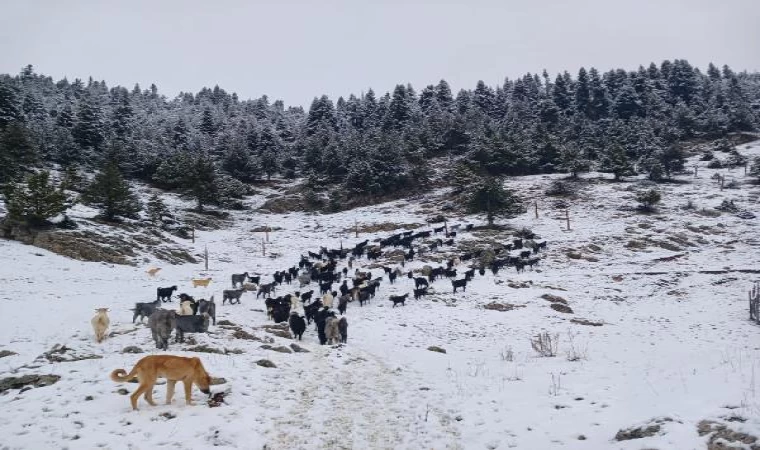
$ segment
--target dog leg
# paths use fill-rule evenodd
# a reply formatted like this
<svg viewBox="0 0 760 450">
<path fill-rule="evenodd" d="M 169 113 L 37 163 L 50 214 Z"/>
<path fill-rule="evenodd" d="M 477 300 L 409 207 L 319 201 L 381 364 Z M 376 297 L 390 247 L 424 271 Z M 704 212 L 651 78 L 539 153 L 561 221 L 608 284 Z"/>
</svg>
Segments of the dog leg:
<svg viewBox="0 0 760 450">
<path fill-rule="evenodd" d="M 171 404 L 173 397 L 175 389 L 176 380 L 167 380 L 167 390 L 166 405 Z"/>
<path fill-rule="evenodd" d="M 194 405 L 192 401 L 191 395 L 192 385 L 193 384 L 191 380 L 183 380 L 185 395 L 187 405 L 192 406 Z"/>
<path fill-rule="evenodd" d="M 154 384 L 152 383 L 148 385 L 144 395 L 145 400 L 152 406 L 157 406 L 157 405 L 153 399 L 153 390 Z"/>
</svg>

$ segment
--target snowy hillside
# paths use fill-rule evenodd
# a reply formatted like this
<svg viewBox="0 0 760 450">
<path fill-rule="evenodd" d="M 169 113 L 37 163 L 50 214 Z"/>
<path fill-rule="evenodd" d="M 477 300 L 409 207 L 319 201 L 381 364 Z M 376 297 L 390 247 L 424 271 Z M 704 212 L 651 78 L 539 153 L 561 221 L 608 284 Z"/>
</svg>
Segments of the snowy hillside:
<svg viewBox="0 0 760 450">
<path fill-rule="evenodd" d="M 447 192 L 329 215 L 235 212 L 233 225 L 220 231 L 198 231 L 192 254 L 210 251 L 209 272 L 201 264 L 167 265 L 156 260 L 137 267 L 80 262 L 11 241 L 0 241 L 3 325 L 0 329 L 0 349 L 16 353 L 0 358 L 0 378 L 37 374 L 61 376 L 55 384 L 27 389 L 10 388 L 0 396 L 0 448 L 120 448 L 415 449 L 547 449 L 696 449 L 732 434 L 714 431 L 719 424 L 752 436 L 760 436 L 760 327 L 748 321 L 747 292 L 758 278 L 760 246 L 758 220 L 714 210 L 724 199 L 734 200 L 737 207 L 760 216 L 760 190 L 742 170 L 706 169 L 706 163 L 693 158 L 686 166 L 700 165 L 698 175 L 679 175 L 680 183 L 658 185 L 664 199 L 654 215 L 635 211 L 634 180 L 617 183 L 586 173 L 577 198 L 569 201 L 570 231 L 566 231 L 565 212 L 543 193 L 560 174 L 511 178 L 510 186 L 539 208 L 507 222 L 515 231 L 527 227 L 549 243 L 538 266 L 518 274 L 513 267 L 477 275 L 465 292 L 453 293 L 448 279 L 433 282 L 434 294 L 392 309 L 388 295 L 410 293 L 415 283 L 404 276 L 391 285 L 384 279 L 377 296 L 366 306 L 348 305 L 349 337 L 346 346 L 320 346 L 312 324 L 299 344 L 309 353 L 288 353 L 271 350 L 294 342 L 269 332 L 263 300 L 245 292 L 240 305 L 221 305 L 221 290 L 229 288 L 230 274 L 249 271 L 269 282 L 274 271 L 292 267 L 307 250 L 345 247 L 405 230 L 365 232 L 372 225 L 386 223 L 432 228 L 424 220 L 439 213 Z M 133 303 L 153 301 L 156 289 L 173 285 L 196 298 L 216 297 L 218 322 L 207 335 L 193 334 L 196 344 L 170 344 L 169 354 L 199 356 L 210 373 L 227 381 L 211 387 L 213 392 L 228 391 L 225 404 L 209 409 L 201 392 L 194 388 L 195 406 L 186 406 L 181 394 L 166 406 L 164 385 L 155 387 L 156 408 L 141 400 L 136 413 L 120 390 L 134 391 L 136 384 L 111 382 L 109 375 L 114 368 L 130 369 L 142 355 L 157 353 L 147 325 L 131 324 Z M 417 258 L 402 270 L 445 264 L 444 255 L 460 254 L 474 242 L 512 242 L 512 232 L 459 232 L 453 245 Z M 89 322 L 96 307 L 110 307 L 111 337 L 97 345 Z M 540 357 L 531 347 L 530 338 L 546 331 L 559 342 L 556 357 Z M 51 356 L 88 358 L 57 363 L 41 356 L 58 344 L 70 349 Z M 713 176 L 717 171 L 738 182 L 738 188 L 721 190 Z M 275 228 L 262 256 L 263 233 L 250 231 L 263 225 Z M 449 217 L 449 224 L 482 224 L 482 217 Z M 191 277 L 212 276 L 209 288 L 191 288 Z M 747 156 L 760 155 L 760 142 L 738 147 Z M 573 313 L 559 312 L 550 306 L 564 299 Z M 153 279 L 144 272 L 152 264 L 163 268 Z M 197 345 L 205 345 L 221 353 L 192 352 Z M 278 296 L 298 290 L 295 284 L 278 289 Z M 121 353 L 128 346 L 139 346 L 143 354 Z M 483 308 L 490 303 L 503 304 L 507 312 Z M 260 359 L 273 361 L 275 369 L 256 365 Z M 264 196 L 249 199 L 253 205 L 264 203 Z M 428 350 L 433 345 L 445 349 L 445 354 Z M 361 258 L 355 268 L 369 264 Z"/>
</svg>

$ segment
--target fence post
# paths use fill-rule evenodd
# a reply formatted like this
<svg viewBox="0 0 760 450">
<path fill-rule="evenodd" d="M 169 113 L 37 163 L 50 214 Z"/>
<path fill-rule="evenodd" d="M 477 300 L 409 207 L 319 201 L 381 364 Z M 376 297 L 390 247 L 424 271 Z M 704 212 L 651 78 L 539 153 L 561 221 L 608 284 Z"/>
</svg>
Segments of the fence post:
<svg viewBox="0 0 760 450">
<path fill-rule="evenodd" d="M 265 232 L 266 242 L 269 243 L 269 232 L 270 228 L 267 224 L 265 227 Z"/>
<path fill-rule="evenodd" d="M 261 243 L 262 247 L 262 256 L 266 256 L 266 245 L 264 240 L 262 239 Z"/>
<path fill-rule="evenodd" d="M 207 246 L 208 245 L 204 246 L 204 255 L 205 267 L 205 271 L 208 271 L 208 251 Z"/>
<path fill-rule="evenodd" d="M 358 222 L 359 221 L 355 220 L 355 237 L 357 238 L 359 237 L 358 232 Z"/>
<path fill-rule="evenodd" d="M 539 217 L 538 210 L 537 199 L 534 204 L 535 208 L 535 218 L 538 219 Z"/>
<path fill-rule="evenodd" d="M 193 228 L 195 227 L 191 228 L 191 233 L 192 243 L 195 243 L 195 228 Z"/>
<path fill-rule="evenodd" d="M 570 225 L 569 208 L 566 208 L 566 215 L 567 231 L 569 231 L 571 230 Z"/>
</svg>

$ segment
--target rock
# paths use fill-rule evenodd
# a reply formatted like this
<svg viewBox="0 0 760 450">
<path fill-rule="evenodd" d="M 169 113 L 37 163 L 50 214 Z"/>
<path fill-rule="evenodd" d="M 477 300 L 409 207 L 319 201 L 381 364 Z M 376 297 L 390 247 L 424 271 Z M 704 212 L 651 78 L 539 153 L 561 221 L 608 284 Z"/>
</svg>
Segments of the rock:
<svg viewBox="0 0 760 450">
<path fill-rule="evenodd" d="M 309 353 L 310 351 L 302 347 L 295 343 L 291 343 L 290 346 L 291 349 L 296 353 Z"/>
<path fill-rule="evenodd" d="M 127 346 L 129 347 L 125 347 L 122 351 L 122 353 L 127 353 L 134 354 L 143 353 L 143 351 L 140 347 L 134 346 Z"/>
<path fill-rule="evenodd" d="M 572 314 L 573 310 L 568 306 L 564 304 L 558 303 L 552 303 L 550 306 L 552 309 L 558 312 Z"/>
<path fill-rule="evenodd" d="M 602 322 L 596 322 L 585 319 L 581 319 L 576 318 L 572 319 L 571 318 L 571 323 L 580 324 L 578 325 L 595 326 L 602 326 L 605 324 Z"/>
<path fill-rule="evenodd" d="M 520 308 L 524 308 L 526 305 L 515 305 L 506 303 L 491 302 L 483 306 L 484 309 L 504 312 L 505 311 L 510 311 L 514 309 Z"/>
<path fill-rule="evenodd" d="M 261 359 L 261 360 L 256 361 L 256 364 L 262 367 L 269 368 L 275 368 L 277 367 L 274 363 L 269 360 L 265 359 Z"/>
<path fill-rule="evenodd" d="M 447 353 L 446 350 L 440 347 L 436 346 L 431 346 L 426 349 L 433 352 L 435 352 L 446 354 Z"/>
<path fill-rule="evenodd" d="M 574 251 L 570 251 L 566 253 L 566 256 L 571 259 L 580 259 L 582 258 L 582 254 L 580 252 Z"/>
<path fill-rule="evenodd" d="M 24 375 L 20 377 L 9 377 L 0 379 L 0 393 L 4 392 L 11 389 L 20 389 L 28 385 L 32 385 L 35 387 L 42 387 L 54 384 L 62 378 L 57 375 Z"/>
<path fill-rule="evenodd" d="M 221 320 L 217 321 L 217 326 L 226 326 L 233 327 L 237 326 L 237 325 L 227 320 Z"/>
<path fill-rule="evenodd" d="M 188 348 L 187 351 L 198 352 L 208 353 L 221 354 L 225 354 L 225 351 L 216 348 L 210 347 L 204 344 L 203 345 L 199 345 L 194 347 Z"/>
<path fill-rule="evenodd" d="M 226 383 L 227 381 L 225 378 L 221 377 L 211 377 L 210 385 L 217 385 Z"/>
<path fill-rule="evenodd" d="M 259 338 L 245 331 L 245 330 L 240 329 L 235 331 L 232 335 L 234 338 L 247 340 L 262 341 Z"/>
<path fill-rule="evenodd" d="M 748 448 L 751 450 L 756 450 L 760 449 L 760 445 L 757 444 L 758 438 L 752 435 L 742 432 L 735 431 L 723 424 L 713 421 L 703 420 L 698 423 L 697 427 L 698 435 L 703 436 L 710 434 L 707 444 L 707 450 L 723 450 L 733 448 Z"/>
<path fill-rule="evenodd" d="M 646 437 L 650 437 L 656 435 L 661 429 L 660 425 L 655 424 L 644 427 L 641 427 L 624 430 L 620 430 L 616 433 L 615 438 L 618 441 L 631 440 L 636 439 L 640 439 Z"/>
<path fill-rule="evenodd" d="M 90 401 L 94 400 L 94 397 L 90 395 L 86 396 L 84 400 L 86 401 Z"/>
<path fill-rule="evenodd" d="M 559 296 L 554 295 L 550 294 L 544 294 L 540 297 L 543 299 L 549 301 L 553 303 L 561 303 L 566 305 L 568 303 L 567 300 Z"/>
<path fill-rule="evenodd" d="M 160 413 L 159 416 L 167 420 L 170 420 L 176 418 L 176 415 L 172 413 L 167 411 L 168 412 Z"/>
<path fill-rule="evenodd" d="M 281 330 L 269 328 L 264 330 L 265 331 L 279 337 L 288 339 L 292 339 L 292 335 L 291 335 L 290 331 L 285 330 Z"/>
<path fill-rule="evenodd" d="M 116 392 L 119 394 L 124 395 L 128 395 L 129 393 L 129 391 L 125 388 L 119 388 Z"/>
<path fill-rule="evenodd" d="M 585 440 L 587 439 L 586 436 L 581 434 L 582 435 L 580 435 L 576 438 L 579 440 Z"/>
<path fill-rule="evenodd" d="M 288 354 L 293 352 L 290 348 L 283 346 L 280 346 L 276 347 L 270 349 L 273 351 L 274 351 L 282 353 L 288 353 Z"/>
<path fill-rule="evenodd" d="M 6 350 L 1 350 L 0 353 L 0 358 L 6 357 L 8 356 L 17 355 L 17 353 L 12 351 Z"/>
</svg>

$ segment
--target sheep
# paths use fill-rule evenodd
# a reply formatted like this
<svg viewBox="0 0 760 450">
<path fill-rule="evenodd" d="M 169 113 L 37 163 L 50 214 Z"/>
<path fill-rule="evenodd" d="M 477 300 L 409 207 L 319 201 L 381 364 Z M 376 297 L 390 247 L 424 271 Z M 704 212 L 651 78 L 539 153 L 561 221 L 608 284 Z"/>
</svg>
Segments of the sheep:
<svg viewBox="0 0 760 450">
<path fill-rule="evenodd" d="M 168 350 L 169 340 L 171 332 L 177 327 L 177 315 L 175 311 L 161 309 L 157 309 L 149 316 L 149 326 L 155 343 L 157 348 L 163 350 Z"/>
<path fill-rule="evenodd" d="M 153 302 L 146 303 L 140 302 L 135 303 L 134 313 L 133 318 L 133 324 L 139 315 L 142 323 L 145 317 L 150 317 L 153 313 L 162 303 L 160 299 Z"/>
<path fill-rule="evenodd" d="M 341 317 L 338 321 L 338 327 L 341 337 L 341 343 L 347 343 L 348 335 L 348 323 L 346 317 Z"/>
<path fill-rule="evenodd" d="M 192 278 L 192 284 L 193 288 L 201 286 L 204 287 L 208 287 L 208 286 L 212 280 L 212 278 L 208 277 L 210 278 L 200 279 Z"/>
<path fill-rule="evenodd" d="M 341 338 L 338 324 L 338 320 L 335 316 L 330 316 L 326 318 L 324 334 L 328 345 L 333 345 L 339 343 Z"/>
<path fill-rule="evenodd" d="M 302 336 L 306 328 L 306 323 L 305 319 L 293 310 L 290 314 L 289 322 L 289 326 L 293 335 L 294 339 L 302 340 Z"/>
<path fill-rule="evenodd" d="M 91 319 L 91 323 L 95 334 L 96 342 L 101 343 L 105 338 L 107 329 L 110 323 L 107 313 L 110 310 L 107 308 L 96 308 L 96 315 Z"/>
<path fill-rule="evenodd" d="M 409 294 L 407 293 L 401 296 L 391 295 L 389 299 L 393 302 L 394 309 L 396 305 L 400 303 L 403 306 L 405 306 L 405 302 Z"/>
<path fill-rule="evenodd" d="M 242 285 L 248 278 L 248 272 L 244 272 L 243 274 L 234 274 L 231 276 L 232 288 L 236 288 L 239 283 L 242 287 Z"/>
<path fill-rule="evenodd" d="M 215 309 L 214 296 L 209 300 L 202 299 L 198 301 L 198 311 L 200 314 L 207 313 L 213 320 L 213 324 L 215 325 L 216 318 Z"/>
<path fill-rule="evenodd" d="M 241 296 L 244 291 L 243 289 L 238 289 L 234 290 L 223 290 L 223 306 L 228 299 L 231 304 L 240 304 L 241 300 Z"/>
<path fill-rule="evenodd" d="M 184 333 L 204 333 L 208 331 L 210 314 L 204 312 L 197 316 L 176 316 L 175 331 L 175 342 L 184 342 Z"/>
<path fill-rule="evenodd" d="M 157 300 L 161 300 L 164 302 L 171 301 L 171 297 L 176 290 L 178 289 L 176 285 L 170 287 L 164 288 L 160 288 L 162 287 L 157 288 Z"/>
<path fill-rule="evenodd" d="M 322 296 L 322 301 L 323 305 L 329 308 L 332 308 L 333 301 L 335 296 L 338 292 L 328 292 Z"/>
<path fill-rule="evenodd" d="M 258 289 L 258 285 L 254 283 L 248 282 L 246 282 L 242 284 L 242 290 L 250 292 L 259 290 Z"/>
<path fill-rule="evenodd" d="M 462 279 L 460 280 L 451 280 L 451 283 L 453 287 L 453 292 L 456 293 L 457 289 L 461 287 L 464 291 L 466 291 L 467 279 Z"/>
</svg>

